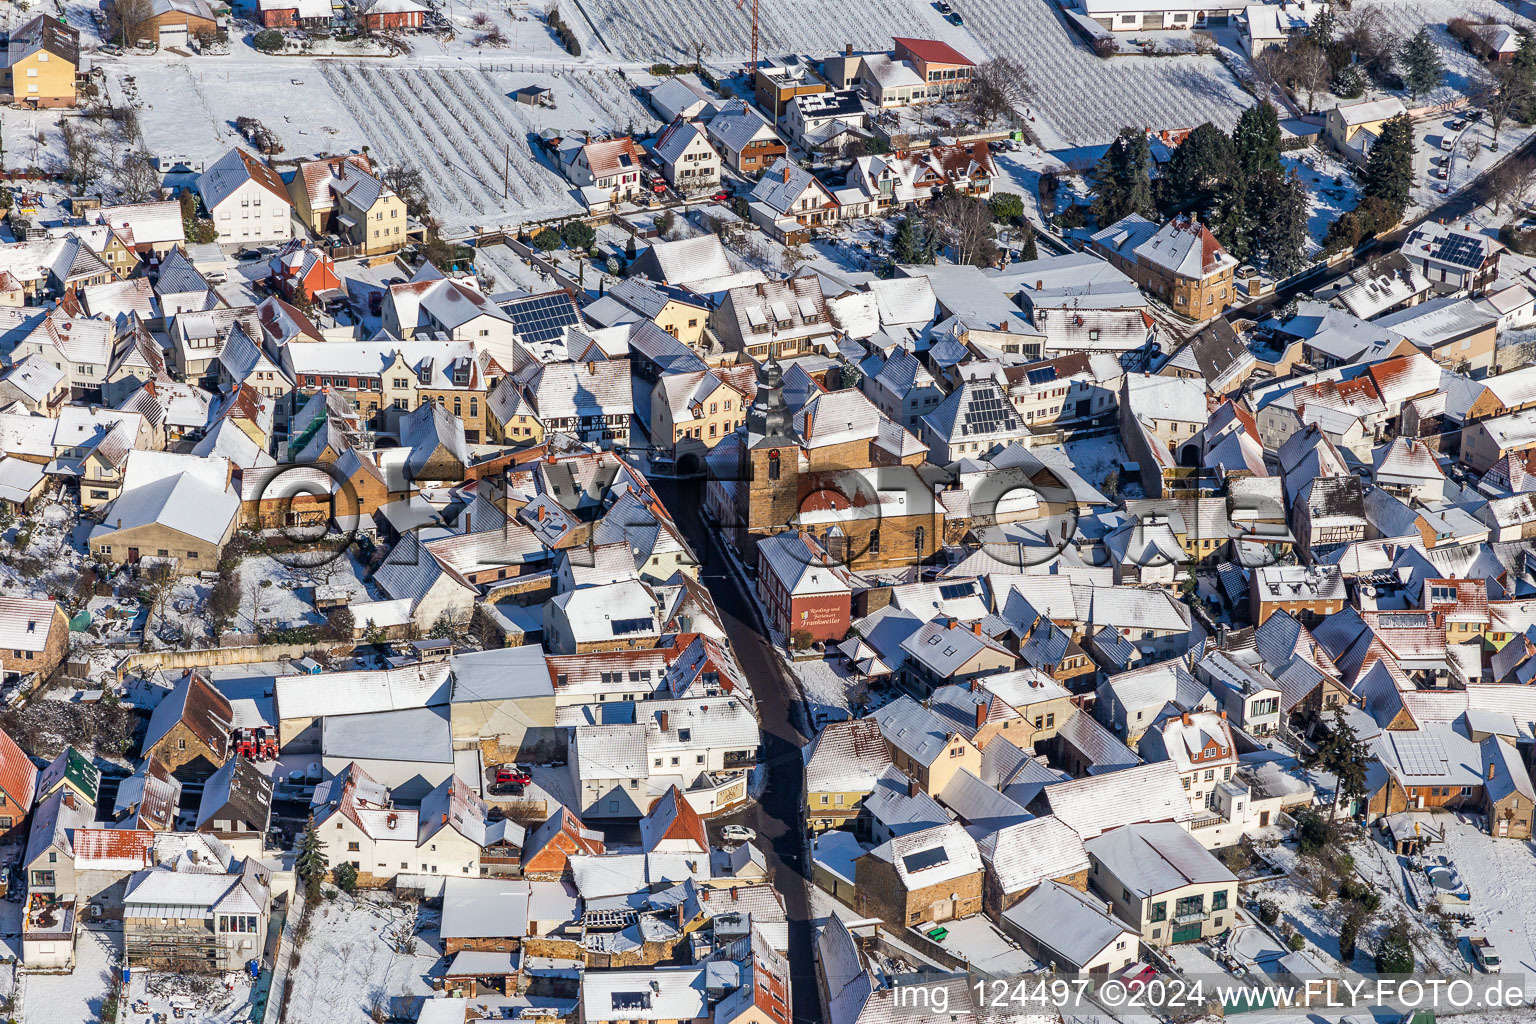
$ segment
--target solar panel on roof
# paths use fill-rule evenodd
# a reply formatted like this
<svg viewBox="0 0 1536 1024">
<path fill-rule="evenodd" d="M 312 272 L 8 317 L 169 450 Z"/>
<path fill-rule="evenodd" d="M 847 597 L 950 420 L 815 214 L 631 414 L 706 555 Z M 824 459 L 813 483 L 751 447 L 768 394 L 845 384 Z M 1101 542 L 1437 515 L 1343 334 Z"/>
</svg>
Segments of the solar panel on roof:
<svg viewBox="0 0 1536 1024">
<path fill-rule="evenodd" d="M 629 618 L 613 620 L 611 626 L 613 633 L 617 635 L 646 632 L 652 628 L 652 620 L 645 618 Z"/>
<path fill-rule="evenodd" d="M 949 584 L 940 586 L 939 591 L 941 599 L 948 600 L 955 600 L 971 596 L 974 592 L 974 583 L 969 582 L 961 584 Z"/>
<path fill-rule="evenodd" d="M 903 857 L 903 864 L 908 872 L 916 872 L 948 863 L 949 859 L 946 850 L 942 847 L 936 847 L 908 855 Z"/>
<path fill-rule="evenodd" d="M 1027 376 L 1028 383 L 1032 385 L 1036 385 L 1055 380 L 1057 375 L 1054 366 L 1044 367 L 1028 371 Z"/>
<path fill-rule="evenodd" d="M 563 338 L 567 328 L 581 325 L 579 315 L 570 297 L 562 292 L 513 301 L 501 307 L 513 321 L 515 334 L 524 342 L 548 342 Z"/>
</svg>

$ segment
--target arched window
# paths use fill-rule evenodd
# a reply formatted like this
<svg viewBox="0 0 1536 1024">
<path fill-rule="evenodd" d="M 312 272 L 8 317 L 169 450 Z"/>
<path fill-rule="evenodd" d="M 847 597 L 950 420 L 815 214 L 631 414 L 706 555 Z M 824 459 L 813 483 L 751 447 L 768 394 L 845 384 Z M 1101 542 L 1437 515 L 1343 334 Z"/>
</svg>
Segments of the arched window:
<svg viewBox="0 0 1536 1024">
<path fill-rule="evenodd" d="M 780 454 L 776 449 L 769 452 L 768 461 L 768 479 L 772 481 L 780 480 Z"/>
</svg>

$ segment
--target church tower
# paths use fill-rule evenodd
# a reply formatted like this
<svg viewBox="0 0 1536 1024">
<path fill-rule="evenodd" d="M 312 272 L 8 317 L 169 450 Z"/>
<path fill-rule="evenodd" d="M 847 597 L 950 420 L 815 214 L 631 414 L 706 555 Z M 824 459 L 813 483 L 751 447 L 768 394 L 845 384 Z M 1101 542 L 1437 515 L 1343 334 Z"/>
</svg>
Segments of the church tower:
<svg viewBox="0 0 1536 1024">
<path fill-rule="evenodd" d="M 746 504 L 739 521 L 744 522 L 748 533 L 763 536 L 786 529 L 797 513 L 799 500 L 798 485 L 800 454 L 798 443 L 794 436 L 791 413 L 784 402 L 782 369 L 772 356 L 758 368 L 756 396 L 746 415 L 746 442 L 742 450 L 741 477 Z"/>
</svg>

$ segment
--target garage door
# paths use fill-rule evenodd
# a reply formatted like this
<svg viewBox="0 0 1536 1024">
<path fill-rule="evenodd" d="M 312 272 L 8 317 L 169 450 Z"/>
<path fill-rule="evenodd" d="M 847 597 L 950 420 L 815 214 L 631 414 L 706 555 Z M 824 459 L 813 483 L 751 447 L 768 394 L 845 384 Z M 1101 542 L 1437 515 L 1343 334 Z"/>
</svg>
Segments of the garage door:
<svg viewBox="0 0 1536 1024">
<path fill-rule="evenodd" d="M 1199 922 L 1174 929 L 1171 942 L 1178 943 L 1198 941 L 1201 937 L 1201 926 Z"/>
<path fill-rule="evenodd" d="M 159 44 L 161 48 L 178 47 L 185 47 L 188 42 L 188 34 L 186 26 L 182 25 L 164 25 L 159 28 Z"/>
</svg>

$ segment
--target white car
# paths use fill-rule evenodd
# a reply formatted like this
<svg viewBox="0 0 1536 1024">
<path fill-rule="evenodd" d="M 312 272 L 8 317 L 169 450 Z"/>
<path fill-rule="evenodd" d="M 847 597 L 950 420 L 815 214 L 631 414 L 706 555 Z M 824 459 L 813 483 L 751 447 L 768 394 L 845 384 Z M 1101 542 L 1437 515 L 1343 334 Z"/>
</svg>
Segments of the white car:
<svg viewBox="0 0 1536 1024">
<path fill-rule="evenodd" d="M 733 824 L 722 827 L 720 831 L 720 837 L 724 840 L 732 842 L 751 842 L 757 838 L 757 833 L 752 829 L 742 826 Z"/>
</svg>

